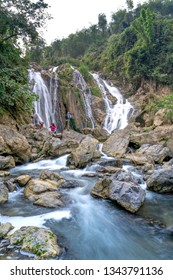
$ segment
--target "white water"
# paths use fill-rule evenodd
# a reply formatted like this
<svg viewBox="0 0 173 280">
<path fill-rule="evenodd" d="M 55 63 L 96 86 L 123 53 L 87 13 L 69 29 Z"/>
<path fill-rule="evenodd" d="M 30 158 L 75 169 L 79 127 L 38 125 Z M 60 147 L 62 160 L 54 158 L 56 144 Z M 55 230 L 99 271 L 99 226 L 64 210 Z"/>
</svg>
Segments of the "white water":
<svg viewBox="0 0 173 280">
<path fill-rule="evenodd" d="M 50 128 L 49 127 L 54 118 L 53 114 L 53 110 L 51 101 L 50 94 L 46 85 L 42 77 L 40 72 L 36 72 L 32 69 L 30 69 L 29 72 L 29 79 L 32 85 L 34 83 L 32 90 L 35 93 L 39 96 L 39 100 L 34 102 L 34 109 L 35 111 L 43 121 L 46 128 Z"/>
<path fill-rule="evenodd" d="M 92 126 L 93 129 L 94 127 L 95 121 L 92 113 L 91 102 L 91 92 L 86 83 L 83 77 L 79 71 L 76 68 L 73 73 L 73 79 L 74 81 L 81 91 L 83 97 L 85 113 L 87 117 L 90 121 Z M 86 127 L 88 126 L 86 121 Z"/>
<path fill-rule="evenodd" d="M 106 81 L 101 79 L 98 74 L 92 74 L 95 80 L 103 95 L 104 101 L 105 101 L 106 111 L 106 116 L 103 127 L 110 133 L 114 130 L 117 129 L 124 129 L 128 124 L 128 120 L 133 110 L 133 109 L 132 105 L 127 101 L 129 100 L 125 100 L 119 91 L 115 86 L 111 85 L 109 85 Z M 117 99 L 117 102 L 114 106 L 108 97 L 108 93 L 110 94 Z"/>
</svg>

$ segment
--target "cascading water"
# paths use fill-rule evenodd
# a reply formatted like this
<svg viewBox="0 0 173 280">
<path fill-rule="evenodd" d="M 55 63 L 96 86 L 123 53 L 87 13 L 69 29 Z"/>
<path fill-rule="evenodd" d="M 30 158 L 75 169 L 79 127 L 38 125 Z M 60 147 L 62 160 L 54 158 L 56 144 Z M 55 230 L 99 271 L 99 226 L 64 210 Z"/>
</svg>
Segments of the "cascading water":
<svg viewBox="0 0 173 280">
<path fill-rule="evenodd" d="M 35 111 L 44 122 L 45 127 L 49 128 L 50 125 L 53 118 L 52 111 L 52 106 L 49 92 L 45 83 L 42 77 L 40 72 L 36 72 L 32 69 L 30 69 L 29 72 L 29 79 L 32 84 L 34 82 L 32 90 L 35 93 L 39 96 L 39 100 L 34 102 L 34 109 Z"/>
<path fill-rule="evenodd" d="M 103 127 L 110 133 L 114 130 L 118 129 L 122 129 L 126 127 L 128 123 L 128 120 L 133 111 L 133 107 L 132 106 L 128 101 L 129 100 L 125 100 L 119 91 L 115 86 L 111 85 L 110 85 L 104 80 L 102 80 L 98 74 L 92 74 L 97 84 L 101 91 L 102 92 L 106 107 L 106 116 Z M 111 101 L 108 97 L 108 93 L 110 94 L 118 100 L 114 106 Z"/>
<path fill-rule="evenodd" d="M 88 119 L 91 123 L 92 128 L 94 128 L 95 121 L 92 113 L 91 102 L 91 92 L 86 83 L 80 72 L 76 69 L 72 69 L 74 70 L 73 75 L 73 79 L 75 83 L 81 91 L 83 98 L 84 104 L 84 108 L 87 119 L 86 122 L 86 128 L 88 125 Z"/>
<path fill-rule="evenodd" d="M 60 109 L 60 104 L 58 92 L 58 83 L 57 72 L 56 74 L 57 67 L 54 68 L 50 70 L 51 74 L 50 81 L 48 85 L 47 86 L 40 72 L 36 72 L 32 69 L 29 70 L 29 79 L 32 85 L 33 82 L 33 86 L 32 90 L 39 96 L 39 100 L 34 102 L 34 110 L 43 121 L 46 128 L 50 127 L 51 123 L 55 123 L 59 130 L 61 131 L 63 130 L 63 126 L 62 115 Z"/>
</svg>

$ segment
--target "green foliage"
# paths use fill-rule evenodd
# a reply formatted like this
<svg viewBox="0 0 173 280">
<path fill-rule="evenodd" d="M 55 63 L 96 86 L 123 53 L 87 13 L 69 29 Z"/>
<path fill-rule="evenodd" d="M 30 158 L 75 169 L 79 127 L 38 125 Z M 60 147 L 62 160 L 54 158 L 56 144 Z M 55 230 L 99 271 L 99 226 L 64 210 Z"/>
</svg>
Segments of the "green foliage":
<svg viewBox="0 0 173 280">
<path fill-rule="evenodd" d="M 155 107 L 157 110 L 162 108 L 165 109 L 165 115 L 167 119 L 172 120 L 173 118 L 173 93 L 171 93 L 169 94 L 164 97 L 158 99 L 156 103 Z"/>
<path fill-rule="evenodd" d="M 0 111 L 6 110 L 16 116 L 20 110 L 24 113 L 31 112 L 33 104 L 33 100 L 37 99 L 36 95 L 32 93 L 28 85 L 28 75 L 27 71 L 28 65 L 27 61 L 22 56 L 22 49 L 24 45 L 30 42 L 38 42 L 39 35 L 38 30 L 43 24 L 45 20 L 48 16 L 45 12 L 48 6 L 43 0 L 32 1 L 30 0 L 0 0 Z M 22 48 L 19 43 L 19 39 L 22 40 Z M 38 52 L 36 52 L 37 56 Z"/>
<path fill-rule="evenodd" d="M 38 36 L 38 29 L 43 25 L 46 18 L 49 18 L 49 15 L 46 14 L 44 10 L 48 8 L 48 5 L 43 0 L 39 0 L 34 2 L 30 0 L 1 0 L 0 3 L 0 41 L 3 42 L 12 39 L 14 43 L 18 38 L 22 38 L 25 43 L 28 40 L 34 41 Z"/>
<path fill-rule="evenodd" d="M 91 74 L 89 73 L 89 69 L 87 65 L 82 64 L 79 68 L 80 73 L 82 74 L 86 82 L 91 82 L 92 78 Z"/>
<path fill-rule="evenodd" d="M 13 112 L 17 110 L 30 111 L 32 110 L 32 106 L 33 100 L 37 99 L 36 98 L 36 95 L 31 91 L 28 85 L 26 73 L 21 73 L 19 68 L 17 69 L 13 69 L 5 68 L 2 70 L 0 70 L 0 107 L 6 109 L 11 112 Z"/>
<path fill-rule="evenodd" d="M 100 90 L 97 86 L 93 86 L 92 85 L 91 90 L 92 95 L 93 95 L 100 98 L 102 97 L 102 94 Z"/>
</svg>

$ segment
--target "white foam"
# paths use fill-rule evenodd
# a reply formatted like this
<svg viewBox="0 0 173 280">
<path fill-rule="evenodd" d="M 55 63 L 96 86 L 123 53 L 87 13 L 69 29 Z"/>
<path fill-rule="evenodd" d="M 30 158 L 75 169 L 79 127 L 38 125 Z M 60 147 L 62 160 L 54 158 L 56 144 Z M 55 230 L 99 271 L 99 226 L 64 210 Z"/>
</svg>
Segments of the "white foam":
<svg viewBox="0 0 173 280">
<path fill-rule="evenodd" d="M 65 219 L 69 219 L 71 216 L 71 214 L 69 210 L 58 210 L 52 212 L 40 215 L 32 216 L 28 217 L 18 216 L 8 217 L 10 216 L 0 216 L 0 222 L 3 223 L 7 223 L 7 222 L 11 223 L 14 227 L 15 228 L 11 231 L 13 232 L 18 229 L 19 229 L 23 226 L 29 226 L 42 227 L 46 228 L 45 223 L 48 220 L 53 219 L 59 221 L 65 218 Z"/>
</svg>

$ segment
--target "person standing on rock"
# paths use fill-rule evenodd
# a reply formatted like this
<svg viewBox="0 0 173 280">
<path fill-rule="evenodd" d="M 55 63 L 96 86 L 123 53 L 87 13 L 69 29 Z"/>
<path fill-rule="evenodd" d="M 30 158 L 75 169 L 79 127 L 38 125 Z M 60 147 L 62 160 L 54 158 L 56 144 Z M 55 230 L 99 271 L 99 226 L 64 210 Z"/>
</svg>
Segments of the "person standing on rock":
<svg viewBox="0 0 173 280">
<path fill-rule="evenodd" d="M 53 122 L 50 126 L 51 132 L 54 134 L 56 134 L 57 130 L 57 128 L 55 124 Z"/>
<path fill-rule="evenodd" d="M 71 113 L 69 112 L 67 112 L 66 117 L 66 126 L 68 131 L 70 128 L 70 124 L 72 117 Z"/>
</svg>

